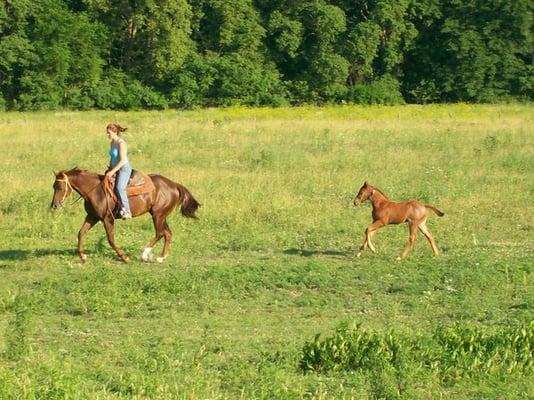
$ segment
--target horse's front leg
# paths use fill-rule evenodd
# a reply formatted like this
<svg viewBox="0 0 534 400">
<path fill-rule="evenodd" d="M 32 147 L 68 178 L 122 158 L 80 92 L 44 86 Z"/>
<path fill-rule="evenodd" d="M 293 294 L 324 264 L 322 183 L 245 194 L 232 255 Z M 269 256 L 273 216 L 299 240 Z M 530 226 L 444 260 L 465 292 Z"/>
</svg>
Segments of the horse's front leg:
<svg viewBox="0 0 534 400">
<path fill-rule="evenodd" d="M 129 262 L 129 257 L 125 254 L 123 250 L 118 247 L 115 243 L 114 238 L 114 222 L 113 217 L 109 216 L 106 216 L 106 217 L 103 221 L 108 241 L 110 245 L 115 251 L 120 258 L 125 262 Z"/>
<path fill-rule="evenodd" d="M 82 262 L 86 261 L 87 257 L 84 252 L 83 247 L 82 240 L 84 235 L 98 222 L 98 218 L 97 218 L 93 216 L 87 215 L 83 224 L 79 231 L 78 236 L 78 245 L 77 247 L 79 256 Z"/>
<path fill-rule="evenodd" d="M 366 236 L 367 244 L 370 249 L 373 253 L 376 253 L 376 250 L 371 240 L 378 230 L 384 226 L 385 226 L 385 223 L 380 220 L 378 220 L 369 225 L 366 231 Z"/>
<path fill-rule="evenodd" d="M 360 248 L 358 254 L 357 252 L 357 257 L 360 257 L 362 252 L 366 247 L 370 248 L 372 252 L 376 252 L 376 250 L 373 245 L 371 241 L 372 236 L 375 234 L 378 229 L 384 226 L 384 223 L 380 221 L 375 221 L 367 227 L 365 233 L 365 239 Z"/>
<path fill-rule="evenodd" d="M 360 257 L 363 251 L 368 246 L 367 235 L 367 233 L 363 242 L 359 249 L 358 253 L 355 255 L 358 257 Z"/>
</svg>

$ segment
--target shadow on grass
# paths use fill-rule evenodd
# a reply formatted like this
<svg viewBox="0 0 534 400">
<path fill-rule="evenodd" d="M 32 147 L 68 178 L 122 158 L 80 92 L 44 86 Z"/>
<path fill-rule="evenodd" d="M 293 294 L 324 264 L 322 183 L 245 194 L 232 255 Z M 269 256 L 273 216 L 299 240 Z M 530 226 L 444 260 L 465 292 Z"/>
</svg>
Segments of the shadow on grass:
<svg viewBox="0 0 534 400">
<path fill-rule="evenodd" d="M 332 250 L 311 250 L 303 249 L 289 248 L 291 249 L 284 250 L 283 253 L 288 255 L 292 255 L 304 257 L 321 256 L 341 257 L 345 257 L 349 255 L 349 252 L 344 251 Z"/>
<path fill-rule="evenodd" d="M 1 250 L 0 253 L 0 260 L 24 260 L 28 258 L 32 253 L 32 251 L 26 250 Z"/>
<path fill-rule="evenodd" d="M 51 256 L 69 256 L 76 255 L 75 250 L 71 249 L 48 249 L 26 250 L 15 249 L 11 250 L 0 250 L 0 260 L 7 260 L 16 261 L 27 260 L 31 258 Z"/>
</svg>

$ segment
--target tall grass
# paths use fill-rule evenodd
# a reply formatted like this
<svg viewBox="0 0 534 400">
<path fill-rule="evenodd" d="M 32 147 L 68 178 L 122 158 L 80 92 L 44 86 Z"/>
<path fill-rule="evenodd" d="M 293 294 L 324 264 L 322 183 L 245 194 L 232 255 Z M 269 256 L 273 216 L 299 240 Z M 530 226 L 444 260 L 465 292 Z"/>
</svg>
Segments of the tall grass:
<svg viewBox="0 0 534 400">
<path fill-rule="evenodd" d="M 514 360 L 514 336 L 506 329 L 531 325 L 533 297 L 534 155 L 533 114 L 531 105 L 354 107 L 260 109 L 235 108 L 210 110 L 121 113 L 116 112 L 0 114 L 0 275 L 0 398 L 196 399 L 273 398 L 524 398 L 533 397 L 532 368 L 496 368 L 487 375 L 476 373 L 477 364 L 463 345 L 474 336 L 481 366 L 497 365 L 499 360 Z M 175 237 L 166 264 L 142 264 L 138 258 L 143 247 L 154 235 L 150 217 L 117 222 L 116 240 L 133 259 L 127 266 L 118 262 L 99 224 L 86 235 L 87 263 L 82 266 L 75 255 L 76 235 L 84 216 L 83 205 L 72 196 L 62 211 L 53 214 L 48 208 L 52 197 L 53 171 L 77 166 L 102 172 L 108 163 L 105 124 L 116 121 L 130 128 L 125 135 L 135 169 L 160 173 L 185 185 L 202 204 L 199 221 L 186 220 L 175 213 L 168 220 Z M 394 262 L 409 237 L 405 226 L 383 228 L 374 236 L 378 254 L 366 253 L 358 260 L 354 255 L 372 215 L 369 206 L 352 207 L 355 191 L 366 179 L 394 199 L 418 198 L 443 210 L 447 216 L 427 222 L 443 254 L 435 258 L 421 236 L 406 261 Z M 408 344 L 428 362 L 420 362 L 401 350 L 385 364 L 373 355 L 368 372 L 340 367 L 307 374 L 299 367 L 306 343 L 316 336 L 327 339 L 343 320 L 354 322 L 367 334 L 371 348 Z M 508 350 L 496 357 L 487 346 L 493 340 Z"/>
</svg>

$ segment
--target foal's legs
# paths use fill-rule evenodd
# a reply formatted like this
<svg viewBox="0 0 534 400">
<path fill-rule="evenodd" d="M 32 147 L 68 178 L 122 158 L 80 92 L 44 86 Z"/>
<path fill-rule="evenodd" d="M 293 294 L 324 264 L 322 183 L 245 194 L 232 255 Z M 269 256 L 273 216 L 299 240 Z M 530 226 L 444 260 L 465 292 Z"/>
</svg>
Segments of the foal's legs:
<svg viewBox="0 0 534 400">
<path fill-rule="evenodd" d="M 366 228 L 365 235 L 366 236 L 364 241 L 360 247 L 356 257 L 360 257 L 363 250 L 367 247 L 369 247 L 372 252 L 376 252 L 376 250 L 373 245 L 371 241 L 372 236 L 376 233 L 377 230 L 385 225 L 384 223 L 379 220 L 375 221 Z"/>
<path fill-rule="evenodd" d="M 416 239 L 417 235 L 417 230 L 420 223 L 420 221 L 413 222 L 412 220 L 412 222 L 408 222 L 409 226 L 409 240 L 400 256 L 396 258 L 399 260 L 407 256 L 407 255 L 412 248 Z"/>
<path fill-rule="evenodd" d="M 427 227 L 426 224 L 426 217 L 421 224 L 420 223 L 419 228 L 428 240 L 431 246 L 434 255 L 439 255 L 439 252 L 436 244 L 431 233 Z"/>
<path fill-rule="evenodd" d="M 125 254 L 123 250 L 118 247 L 115 243 L 114 238 L 114 220 L 112 216 L 108 214 L 103 221 L 108 241 L 110 245 L 115 251 L 120 258 L 125 262 L 129 261 L 129 257 Z"/>
<path fill-rule="evenodd" d="M 84 252 L 82 243 L 82 239 L 85 234 L 98 222 L 98 219 L 92 216 L 87 215 L 83 224 L 79 231 L 78 236 L 78 253 L 80 258 L 82 262 L 86 261 L 87 257 Z"/>
</svg>

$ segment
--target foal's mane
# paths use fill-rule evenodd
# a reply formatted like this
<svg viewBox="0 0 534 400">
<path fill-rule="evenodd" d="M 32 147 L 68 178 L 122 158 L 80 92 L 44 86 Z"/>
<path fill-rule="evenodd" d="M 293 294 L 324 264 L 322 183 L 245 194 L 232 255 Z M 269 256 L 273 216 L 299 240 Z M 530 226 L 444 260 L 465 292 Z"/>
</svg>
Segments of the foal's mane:
<svg viewBox="0 0 534 400">
<path fill-rule="evenodd" d="M 387 199 L 388 199 L 387 195 L 385 195 L 385 193 L 380 189 L 376 187 L 372 186 L 374 190 L 378 191 L 381 194 Z"/>
</svg>

